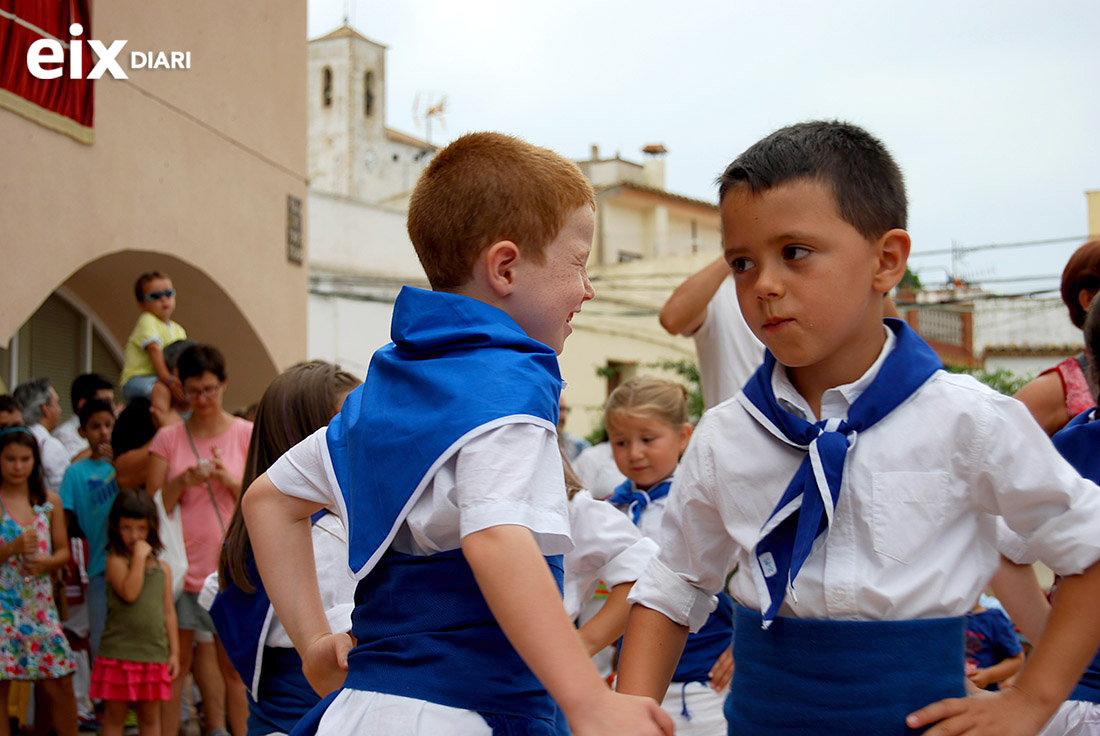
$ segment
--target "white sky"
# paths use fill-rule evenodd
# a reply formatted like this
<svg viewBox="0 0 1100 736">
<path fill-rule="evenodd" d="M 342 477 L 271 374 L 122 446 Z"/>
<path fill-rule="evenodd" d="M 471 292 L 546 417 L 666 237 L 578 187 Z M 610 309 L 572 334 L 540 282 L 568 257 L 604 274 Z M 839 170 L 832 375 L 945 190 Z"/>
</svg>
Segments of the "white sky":
<svg viewBox="0 0 1100 736">
<path fill-rule="evenodd" d="M 1100 4 L 1092 0 L 1043 3 L 1012 0 L 895 2 L 844 0 L 757 1 L 559 0 L 309 0 L 309 34 L 312 39 L 340 26 L 346 13 L 359 32 L 387 46 L 387 125 L 423 137 L 412 115 L 413 101 L 446 95 L 446 131 L 434 126 L 431 139 L 440 144 L 470 130 L 501 130 L 554 149 L 571 158 L 588 158 L 590 145 L 598 144 L 602 155 L 641 161 L 640 147 L 657 141 L 667 146 L 667 184 L 670 191 L 715 201 L 714 179 L 737 153 L 777 127 L 812 118 L 840 118 L 863 126 L 885 141 L 906 174 L 915 253 L 941 248 L 1083 236 L 1088 231 L 1084 190 L 1100 188 L 1100 55 L 1096 49 Z M 1059 275 L 1069 254 L 1084 240 L 1077 238 L 1063 244 L 969 254 L 961 263 L 961 274 L 976 280 Z M 910 261 L 927 285 L 943 281 L 949 255 L 914 256 Z M 1056 286 L 1057 279 L 1023 284 L 989 284 L 989 288 L 1012 292 Z"/>
</svg>

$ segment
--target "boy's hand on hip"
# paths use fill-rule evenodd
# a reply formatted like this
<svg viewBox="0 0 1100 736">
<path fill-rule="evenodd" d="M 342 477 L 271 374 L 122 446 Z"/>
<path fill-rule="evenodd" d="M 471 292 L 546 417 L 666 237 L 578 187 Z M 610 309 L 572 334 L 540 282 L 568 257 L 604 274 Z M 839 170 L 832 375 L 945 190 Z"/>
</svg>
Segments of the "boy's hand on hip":
<svg viewBox="0 0 1100 736">
<path fill-rule="evenodd" d="M 343 686 L 348 667 L 347 656 L 353 645 L 350 635 L 346 633 L 322 635 L 312 643 L 303 655 L 303 673 L 314 690 L 323 697 Z"/>
<path fill-rule="evenodd" d="M 1011 687 L 998 692 L 983 692 L 967 698 L 945 699 L 927 706 L 909 715 L 905 721 L 910 728 L 916 729 L 933 724 L 937 724 L 925 732 L 925 736 L 1033 736 L 1040 731 L 1052 714 L 1040 705 L 1037 701 L 1018 689 Z"/>
<path fill-rule="evenodd" d="M 599 700 L 590 707 L 570 718 L 569 722 L 573 736 L 612 736 L 619 734 L 626 736 L 674 736 L 674 725 L 670 716 L 651 698 L 617 693 L 608 690 L 600 695 Z"/>
</svg>

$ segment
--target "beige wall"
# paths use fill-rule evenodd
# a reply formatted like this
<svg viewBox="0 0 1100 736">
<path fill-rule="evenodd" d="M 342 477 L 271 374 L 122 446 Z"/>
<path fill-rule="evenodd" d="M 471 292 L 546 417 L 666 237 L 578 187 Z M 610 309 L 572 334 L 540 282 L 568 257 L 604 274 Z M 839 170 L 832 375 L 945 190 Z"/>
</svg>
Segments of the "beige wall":
<svg viewBox="0 0 1100 736">
<path fill-rule="evenodd" d="M 6 342 L 52 291 L 64 283 L 101 314 L 118 343 L 124 342 L 136 316 L 131 284 L 142 267 L 159 266 L 170 272 L 180 289 L 178 317 L 193 336 L 226 347 L 231 371 L 240 377 L 247 372 L 256 387 L 305 354 L 307 278 L 305 268 L 286 259 L 287 195 L 296 196 L 305 206 L 305 138 L 306 2 L 286 0 L 269 4 L 212 2 L 135 4 L 124 0 L 99 0 L 94 4 L 93 37 L 106 42 L 127 38 L 124 64 L 129 80 L 100 79 L 96 84 L 94 145 L 85 146 L 0 109 L 0 180 L 4 249 L 10 260 L 0 276 L 0 340 Z M 129 52 L 138 50 L 191 51 L 191 70 L 129 70 Z"/>
<path fill-rule="evenodd" d="M 1086 191 L 1088 218 L 1088 231 L 1091 237 L 1096 237 L 1100 236 L 1100 190 Z"/>
</svg>

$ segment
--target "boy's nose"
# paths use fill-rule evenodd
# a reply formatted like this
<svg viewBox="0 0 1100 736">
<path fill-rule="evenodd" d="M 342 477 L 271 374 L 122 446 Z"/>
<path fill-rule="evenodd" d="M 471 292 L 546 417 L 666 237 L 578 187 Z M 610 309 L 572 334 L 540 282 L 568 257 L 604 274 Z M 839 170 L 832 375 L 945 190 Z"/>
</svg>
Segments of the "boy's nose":
<svg viewBox="0 0 1100 736">
<path fill-rule="evenodd" d="M 769 267 L 762 265 L 757 265 L 757 276 L 754 284 L 754 288 L 757 298 L 762 300 L 781 296 L 783 292 L 783 284 L 776 267 Z"/>
</svg>

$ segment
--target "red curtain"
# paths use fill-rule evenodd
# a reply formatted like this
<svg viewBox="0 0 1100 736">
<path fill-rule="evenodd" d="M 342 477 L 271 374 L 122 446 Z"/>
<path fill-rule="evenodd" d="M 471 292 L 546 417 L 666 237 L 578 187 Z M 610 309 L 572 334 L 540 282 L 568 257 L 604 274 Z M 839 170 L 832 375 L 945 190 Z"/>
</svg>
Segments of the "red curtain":
<svg viewBox="0 0 1100 736">
<path fill-rule="evenodd" d="M 86 79 L 70 79 L 68 67 L 70 34 L 69 27 L 74 21 L 84 27 L 79 39 L 85 41 L 94 37 L 92 32 L 89 0 L 0 0 L 0 106 L 14 111 L 42 124 L 87 143 L 92 143 L 94 108 L 94 81 Z M 31 74 L 27 64 L 27 52 L 33 42 L 43 38 L 53 38 L 61 41 L 65 51 L 62 75 L 55 79 L 38 79 Z M 83 75 L 88 75 L 97 58 L 84 43 L 83 52 Z"/>
</svg>

